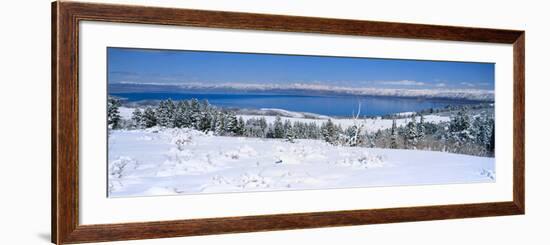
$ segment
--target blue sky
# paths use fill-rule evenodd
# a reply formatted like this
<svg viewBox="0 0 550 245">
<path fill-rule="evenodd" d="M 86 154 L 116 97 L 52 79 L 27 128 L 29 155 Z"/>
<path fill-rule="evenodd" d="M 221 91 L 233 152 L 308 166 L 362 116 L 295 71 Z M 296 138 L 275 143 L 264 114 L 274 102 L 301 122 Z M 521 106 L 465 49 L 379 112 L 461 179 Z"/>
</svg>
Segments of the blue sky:
<svg viewBox="0 0 550 245">
<path fill-rule="evenodd" d="M 213 84 L 232 83 L 273 84 L 312 83 L 351 87 L 404 88 L 426 89 L 431 88 L 461 88 L 494 90 L 494 63 L 476 63 L 436 61 L 401 60 L 316 56 L 308 56 L 212 52 L 108 48 L 108 83 L 128 82 L 145 83 L 164 83 L 168 84 L 183 83 L 202 83 Z"/>
</svg>

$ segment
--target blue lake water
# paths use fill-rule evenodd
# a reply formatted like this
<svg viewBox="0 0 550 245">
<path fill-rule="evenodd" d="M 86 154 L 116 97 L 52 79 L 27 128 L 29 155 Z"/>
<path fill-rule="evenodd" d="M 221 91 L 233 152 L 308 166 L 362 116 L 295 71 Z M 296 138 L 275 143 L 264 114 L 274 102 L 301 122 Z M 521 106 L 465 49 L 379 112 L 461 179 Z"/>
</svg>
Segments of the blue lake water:
<svg viewBox="0 0 550 245">
<path fill-rule="evenodd" d="M 435 108 L 442 108 L 448 105 L 456 105 L 475 104 L 480 103 L 475 101 L 436 99 L 370 96 L 334 95 L 315 95 L 311 96 L 305 95 L 269 94 L 232 94 L 210 93 L 148 93 L 137 92 L 133 93 L 109 93 L 111 95 L 123 98 L 129 102 L 135 102 L 147 100 L 163 100 L 167 99 L 178 100 L 183 100 L 195 98 L 201 100 L 205 99 L 215 106 L 233 108 L 247 108 L 252 109 L 271 108 L 275 108 L 293 111 L 314 113 L 323 115 L 343 117 L 350 117 L 355 110 L 356 113 L 359 102 L 361 105 L 361 115 L 366 116 L 377 116 L 403 112 L 419 111 L 424 109 Z"/>
</svg>

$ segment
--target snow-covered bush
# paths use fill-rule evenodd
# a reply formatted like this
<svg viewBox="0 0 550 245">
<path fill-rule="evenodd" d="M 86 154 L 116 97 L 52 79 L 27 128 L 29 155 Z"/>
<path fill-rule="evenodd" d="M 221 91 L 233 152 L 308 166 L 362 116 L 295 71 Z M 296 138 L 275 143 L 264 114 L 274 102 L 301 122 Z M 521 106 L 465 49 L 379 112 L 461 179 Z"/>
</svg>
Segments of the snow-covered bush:
<svg viewBox="0 0 550 245">
<path fill-rule="evenodd" d="M 109 165 L 109 175 L 115 178 L 119 178 L 123 177 L 128 168 L 135 168 L 137 165 L 136 161 L 130 157 L 125 156 L 121 156 L 123 157 L 120 157 L 116 160 L 112 161 Z"/>
<path fill-rule="evenodd" d="M 179 151 L 183 151 L 186 145 L 188 145 L 192 144 L 193 140 L 193 131 L 188 129 L 173 129 L 175 130 L 170 130 L 170 134 L 172 137 L 172 143 L 176 145 L 176 146 Z"/>
<path fill-rule="evenodd" d="M 383 167 L 385 164 L 385 156 L 376 154 L 374 154 L 367 152 L 363 152 L 363 153 L 353 156 L 349 156 L 342 159 L 337 162 L 337 164 L 350 167 L 352 168 L 361 169 L 376 168 Z"/>
</svg>

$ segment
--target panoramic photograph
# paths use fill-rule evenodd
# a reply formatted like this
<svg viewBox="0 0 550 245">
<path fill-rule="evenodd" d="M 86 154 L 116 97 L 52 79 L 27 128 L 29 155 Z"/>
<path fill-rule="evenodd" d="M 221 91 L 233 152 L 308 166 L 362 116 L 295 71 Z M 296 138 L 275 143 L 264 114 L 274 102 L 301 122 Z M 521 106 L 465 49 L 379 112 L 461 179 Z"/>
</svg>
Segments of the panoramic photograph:
<svg viewBox="0 0 550 245">
<path fill-rule="evenodd" d="M 489 63 L 320 56 L 126 48 L 108 47 L 107 52 L 107 126 L 108 149 L 107 164 L 108 198 L 215 193 L 236 193 L 262 191 L 274 191 L 481 183 L 495 182 L 495 65 Z"/>
</svg>

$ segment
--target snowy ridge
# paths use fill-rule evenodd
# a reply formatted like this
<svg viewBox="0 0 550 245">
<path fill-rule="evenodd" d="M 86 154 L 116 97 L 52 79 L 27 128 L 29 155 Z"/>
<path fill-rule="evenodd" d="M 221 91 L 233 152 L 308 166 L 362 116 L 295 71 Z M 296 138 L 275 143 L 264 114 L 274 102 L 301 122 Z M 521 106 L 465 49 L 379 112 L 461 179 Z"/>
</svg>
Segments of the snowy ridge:
<svg viewBox="0 0 550 245">
<path fill-rule="evenodd" d="M 119 82 L 116 84 L 142 85 L 165 86 L 175 86 L 182 89 L 189 90 L 202 90 L 206 89 L 215 90 L 234 90 L 257 91 L 285 90 L 306 91 L 313 91 L 327 93 L 332 93 L 354 95 L 377 96 L 407 97 L 418 98 L 459 99 L 481 101 L 494 101 L 494 90 L 457 88 L 458 89 L 442 88 L 419 89 L 391 88 L 359 87 L 333 86 L 335 85 L 303 83 L 283 84 L 261 83 L 228 83 L 216 84 L 194 83 L 178 83 L 172 84 L 156 83 Z"/>
<path fill-rule="evenodd" d="M 301 118 L 305 118 L 324 119 L 329 119 L 330 117 L 328 116 L 305 112 L 297 112 L 274 108 L 261 108 L 260 111 L 268 113 L 275 113 L 279 115 L 284 117 Z"/>
</svg>

